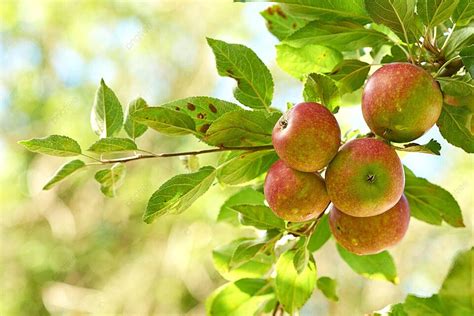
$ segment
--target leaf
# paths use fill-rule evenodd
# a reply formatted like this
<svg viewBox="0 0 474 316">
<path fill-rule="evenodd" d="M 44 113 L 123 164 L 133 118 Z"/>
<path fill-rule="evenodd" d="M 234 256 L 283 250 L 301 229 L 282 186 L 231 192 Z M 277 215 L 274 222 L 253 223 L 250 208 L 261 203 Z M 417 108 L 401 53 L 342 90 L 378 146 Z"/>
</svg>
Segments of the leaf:
<svg viewBox="0 0 474 316">
<path fill-rule="evenodd" d="M 293 256 L 293 261 L 294 269 L 298 272 L 296 273 L 301 274 L 305 269 L 308 265 L 310 257 L 310 254 L 306 246 L 306 237 L 302 236 L 301 235 L 299 242 L 298 241 L 299 246 L 295 251 L 294 258 Z"/>
<path fill-rule="evenodd" d="M 266 243 L 258 240 L 245 240 L 239 244 L 233 253 L 229 265 L 231 269 L 236 267 L 250 260 L 256 256 L 258 252 L 260 252 L 264 247 Z"/>
<path fill-rule="evenodd" d="M 453 22 L 460 26 L 462 26 L 468 24 L 473 18 L 474 20 L 474 1 L 472 0 L 459 0 L 459 4 L 458 5 L 453 13 L 452 18 Z"/>
<path fill-rule="evenodd" d="M 474 315 L 474 303 L 472 299 L 474 296 L 474 288 L 472 285 L 472 276 L 474 257 L 474 247 L 469 250 L 461 253 L 456 256 L 454 263 L 451 267 L 449 272 L 443 283 L 439 292 L 439 297 L 441 300 L 444 307 L 453 315 Z"/>
<path fill-rule="evenodd" d="M 370 23 L 370 19 L 365 9 L 362 1 L 358 0 L 346 0 L 342 1 L 326 0 L 274 0 L 273 2 L 288 4 L 285 8 L 287 8 L 289 13 L 305 18 L 313 20 L 317 19 L 330 21 L 337 20 L 349 20 L 358 22 L 362 24 Z M 233 0 L 236 2 L 261 2 L 261 0 Z"/>
<path fill-rule="evenodd" d="M 277 53 L 276 59 L 278 66 L 291 75 L 299 79 L 311 73 L 326 72 L 331 72 L 337 64 L 341 62 L 343 58 L 342 54 L 338 51 L 328 47 L 317 45 L 308 45 L 300 48 L 296 48 L 285 44 L 276 45 Z"/>
<path fill-rule="evenodd" d="M 66 163 L 60 168 L 58 170 L 55 174 L 43 188 L 43 190 L 47 190 L 51 189 L 54 185 L 61 181 L 68 176 L 72 174 L 76 171 L 84 167 L 86 164 L 82 161 L 77 159 Z"/>
<path fill-rule="evenodd" d="M 234 185 L 245 183 L 254 179 L 260 175 L 266 172 L 275 161 L 278 160 L 278 157 L 273 149 L 263 150 L 251 152 L 234 151 L 227 154 L 226 158 L 222 164 L 223 166 L 217 171 L 217 177 L 220 182 L 225 184 Z"/>
<path fill-rule="evenodd" d="M 293 263 L 295 252 L 290 250 L 282 254 L 279 258 L 276 264 L 276 271 L 275 286 L 277 297 L 283 307 L 288 313 L 292 314 L 302 307 L 304 304 L 310 297 L 316 285 L 317 271 L 314 259 L 311 257 L 305 269 L 299 274 L 296 270 Z"/>
<path fill-rule="evenodd" d="M 150 107 L 136 111 L 132 115 L 132 119 L 137 122 L 145 125 L 163 134 L 177 136 L 191 134 L 200 135 L 196 130 L 195 123 L 191 117 L 184 113 L 162 107 Z"/>
<path fill-rule="evenodd" d="M 27 140 L 23 140 L 18 142 L 20 144 L 30 151 L 38 153 L 61 157 L 76 156 L 81 154 L 81 149 L 79 144 L 73 139 L 69 137 L 60 135 L 51 135 L 46 137 Z"/>
<path fill-rule="evenodd" d="M 241 204 L 232 206 L 231 209 L 241 214 L 240 220 L 242 225 L 249 226 L 253 226 L 259 229 L 270 229 L 274 228 L 285 229 L 285 222 L 274 214 L 268 206 L 260 205 Z"/>
<path fill-rule="evenodd" d="M 244 204 L 260 205 L 264 205 L 264 197 L 263 193 L 257 191 L 249 187 L 240 191 L 228 198 L 224 204 L 222 205 L 217 218 L 217 222 L 228 222 L 235 225 L 239 224 L 238 217 L 238 213 L 230 207 L 235 205 Z"/>
<path fill-rule="evenodd" d="M 126 172 L 125 165 L 121 163 L 115 163 L 111 168 L 105 169 L 98 171 L 95 175 L 95 180 L 101 184 L 101 191 L 105 196 L 110 197 L 114 197 L 118 188 L 122 185 L 125 177 Z"/>
<path fill-rule="evenodd" d="M 394 47 L 393 45 L 390 51 L 390 55 L 386 55 L 382 58 L 381 63 L 383 64 L 387 63 L 400 62 L 405 62 L 407 61 L 407 57 L 405 53 L 400 47 L 395 45 Z"/>
<path fill-rule="evenodd" d="M 351 22 L 344 21 L 334 22 L 320 21 L 316 20 L 309 23 L 289 36 L 282 42 L 291 46 L 300 48 L 309 45 L 321 45 L 333 48 L 339 51 L 353 51 L 361 48 L 378 46 L 389 41 L 387 36 L 373 29 L 368 29 L 361 25 Z"/>
<path fill-rule="evenodd" d="M 407 315 L 414 316 L 423 316 L 427 315 L 434 316 L 439 316 L 446 315 L 443 307 L 439 299 L 438 295 L 434 295 L 430 297 L 419 297 L 412 295 L 408 295 L 404 303 L 402 303 L 400 307 Z"/>
<path fill-rule="evenodd" d="M 314 252 L 321 248 L 329 239 L 331 235 L 330 227 L 329 226 L 328 215 L 326 214 L 322 216 L 322 217 L 319 221 L 313 233 L 310 237 L 310 239 L 308 243 L 308 249 L 312 252 Z"/>
<path fill-rule="evenodd" d="M 332 111 L 336 108 L 341 105 L 341 100 L 339 90 L 334 81 L 329 77 L 322 74 L 311 73 L 308 77 L 305 83 L 303 93 L 304 100 L 308 102 L 316 102 L 320 103 Z"/>
<path fill-rule="evenodd" d="M 437 79 L 441 87 L 443 94 L 447 94 L 451 96 L 458 96 L 463 97 L 471 95 L 474 95 L 474 81 L 467 75 L 462 77 L 456 76 L 450 78 L 446 78 L 442 77 L 438 78 Z"/>
<path fill-rule="evenodd" d="M 167 214 L 177 214 L 181 213 L 191 206 L 193 202 L 207 191 L 215 179 L 216 169 L 210 166 L 206 166 L 193 173 L 178 175 L 170 179 L 161 185 L 159 189 L 155 191 L 148 202 L 147 208 L 143 216 L 143 220 L 147 223 L 151 223 L 155 218 Z"/>
<path fill-rule="evenodd" d="M 455 57 L 461 49 L 470 45 L 474 44 L 474 25 L 471 24 L 459 29 L 454 30 L 446 45 L 444 49 L 444 55 L 449 59 Z"/>
<path fill-rule="evenodd" d="M 264 254 L 258 254 L 250 260 L 231 270 L 230 264 L 232 256 L 239 244 L 244 240 L 238 239 L 227 245 L 222 246 L 212 251 L 212 257 L 214 266 L 221 276 L 227 280 L 232 281 L 244 278 L 252 278 L 261 277 L 269 271 L 273 264 L 273 260 L 271 257 Z"/>
<path fill-rule="evenodd" d="M 414 152 L 425 153 L 429 154 L 440 155 L 441 146 L 436 140 L 432 139 L 426 144 L 422 145 L 415 143 L 413 143 L 405 144 L 403 148 L 399 147 L 395 147 L 396 150 L 399 150 L 409 152 Z"/>
<path fill-rule="evenodd" d="M 234 95 L 237 100 L 247 106 L 256 109 L 264 109 L 268 110 L 272 102 L 274 86 L 272 77 L 268 69 L 265 65 L 251 49 L 243 45 L 237 44 L 229 44 L 223 41 L 207 38 L 207 42 L 213 51 L 216 59 L 216 65 L 219 75 L 234 78 L 237 82 L 237 87 L 234 91 Z"/>
<path fill-rule="evenodd" d="M 466 153 L 474 153 L 474 136 L 471 131 L 471 126 L 472 114 L 467 108 L 463 107 L 450 106 L 445 104 L 442 109 L 441 114 L 437 122 L 438 127 L 442 136 L 452 145 L 462 148 Z"/>
<path fill-rule="evenodd" d="M 385 25 L 395 32 L 399 37 L 409 43 L 415 37 L 413 33 L 415 22 L 415 0 L 365 0 L 366 9 L 373 21 Z"/>
<path fill-rule="evenodd" d="M 420 17 L 422 22 L 429 28 L 432 28 L 440 24 L 449 19 L 452 14 L 456 8 L 458 4 L 459 0 L 418 0 L 417 7 L 417 12 Z"/>
<path fill-rule="evenodd" d="M 454 227 L 464 227 L 461 210 L 458 204 L 452 195 L 447 191 L 440 187 L 429 182 L 423 178 L 416 177 L 414 173 L 404 165 L 405 175 L 405 186 L 404 193 L 408 200 L 410 207 L 411 215 L 418 219 L 434 225 L 441 225 L 443 220 L 450 225 Z"/>
<path fill-rule="evenodd" d="M 115 94 L 105 83 L 103 79 L 101 79 L 100 85 L 96 93 L 91 114 L 91 125 L 94 132 L 102 138 L 107 137 L 111 137 L 117 134 L 123 126 L 123 114 L 120 102 Z"/>
<path fill-rule="evenodd" d="M 138 150 L 137 145 L 131 139 L 123 138 L 107 137 L 109 138 L 103 138 L 99 140 L 89 147 L 88 151 L 90 151 L 99 154 L 112 152 L 129 151 Z"/>
<path fill-rule="evenodd" d="M 159 107 L 166 108 L 178 111 L 188 115 L 194 121 L 196 128 L 200 133 L 205 134 L 207 130 L 213 122 L 225 113 L 241 109 L 241 107 L 236 104 L 215 98 L 202 96 L 196 96 L 173 101 L 162 105 Z"/>
<path fill-rule="evenodd" d="M 274 5 L 269 7 L 260 13 L 267 23 L 266 24 L 269 31 L 280 40 L 284 39 L 306 24 L 309 20 L 291 15 L 287 12 L 280 5 Z"/>
<path fill-rule="evenodd" d="M 470 45 L 472 46 L 465 47 L 460 51 L 460 55 L 462 59 L 464 65 L 467 71 L 468 71 L 472 78 L 474 78 L 474 45 Z"/>
<path fill-rule="evenodd" d="M 317 281 L 317 286 L 319 290 L 321 290 L 324 295 L 329 299 L 337 302 L 339 299 L 336 292 L 337 283 L 336 280 L 332 279 L 328 277 L 320 277 Z"/>
<path fill-rule="evenodd" d="M 127 109 L 127 113 L 124 128 L 128 136 L 135 139 L 143 135 L 146 131 L 148 127 L 146 125 L 138 123 L 132 119 L 132 115 L 137 111 L 148 107 L 146 101 L 142 98 L 137 98 L 129 103 Z"/>
<path fill-rule="evenodd" d="M 254 315 L 265 302 L 272 299 L 274 295 L 272 288 L 268 284 L 266 280 L 260 279 L 242 279 L 235 282 L 226 284 L 214 292 L 208 300 L 206 304 L 206 307 L 208 315 L 223 316 L 235 316 Z"/>
<path fill-rule="evenodd" d="M 230 147 L 241 146 L 254 146 L 271 144 L 271 137 L 273 128 L 282 113 L 276 112 L 268 113 L 264 111 L 250 111 L 238 110 L 226 113 L 216 120 L 207 131 L 203 140 L 209 145 Z"/>
<path fill-rule="evenodd" d="M 337 245 L 337 249 L 342 259 L 351 267 L 353 271 L 369 279 L 380 280 L 386 280 L 391 282 L 394 284 L 398 284 L 399 280 L 394 262 L 390 254 L 386 251 L 377 254 L 360 256 L 349 252 L 339 245 Z"/>
<path fill-rule="evenodd" d="M 364 62 L 354 59 L 347 59 L 349 60 L 344 60 L 336 66 L 332 72 L 328 74 L 329 77 L 336 81 L 336 84 L 339 88 L 341 94 L 349 93 L 357 90 L 362 87 L 368 75 L 370 69 L 370 65 Z"/>
</svg>

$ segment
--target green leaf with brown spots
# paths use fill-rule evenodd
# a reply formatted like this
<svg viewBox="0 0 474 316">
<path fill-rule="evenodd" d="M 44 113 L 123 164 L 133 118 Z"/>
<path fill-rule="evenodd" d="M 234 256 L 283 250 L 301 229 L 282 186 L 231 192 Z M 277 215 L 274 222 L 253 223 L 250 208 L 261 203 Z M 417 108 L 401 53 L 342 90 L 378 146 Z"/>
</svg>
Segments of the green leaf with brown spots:
<svg viewBox="0 0 474 316">
<path fill-rule="evenodd" d="M 444 221 L 454 227 L 464 227 L 464 225 L 461 210 L 457 202 L 451 194 L 443 188 L 431 183 L 425 179 L 418 177 L 408 168 L 404 165 L 405 177 L 405 186 L 404 193 L 409 202 L 411 215 L 412 216 L 422 221 L 435 225 L 441 225 L 442 221 Z"/>
<path fill-rule="evenodd" d="M 137 111 L 132 114 L 132 119 L 137 122 L 145 125 L 159 132 L 167 135 L 178 136 L 190 134 L 193 134 L 199 137 L 203 133 L 196 132 L 196 125 L 192 118 L 186 114 L 169 108 L 159 107 L 149 107 Z"/>
<path fill-rule="evenodd" d="M 265 18 L 268 30 L 275 36 L 280 40 L 287 38 L 291 34 L 305 25 L 309 21 L 305 19 L 300 17 L 296 17 L 286 12 L 286 9 L 278 5 L 274 5 L 259 13 Z"/>
<path fill-rule="evenodd" d="M 237 104 L 211 97 L 201 96 L 196 96 L 173 101 L 165 104 L 160 105 L 160 107 L 166 108 L 178 111 L 188 115 L 194 122 L 198 132 L 205 134 L 207 130 L 213 122 L 224 114 L 233 111 L 241 109 Z"/>
<path fill-rule="evenodd" d="M 249 48 L 243 45 L 237 44 L 231 44 L 211 38 L 207 38 L 207 42 L 213 51 L 216 59 L 216 65 L 219 75 L 232 78 L 237 81 L 237 86 L 234 92 L 235 98 L 244 105 L 256 109 L 269 109 L 272 102 L 274 86 L 273 79 L 269 70 L 256 54 Z"/>
</svg>

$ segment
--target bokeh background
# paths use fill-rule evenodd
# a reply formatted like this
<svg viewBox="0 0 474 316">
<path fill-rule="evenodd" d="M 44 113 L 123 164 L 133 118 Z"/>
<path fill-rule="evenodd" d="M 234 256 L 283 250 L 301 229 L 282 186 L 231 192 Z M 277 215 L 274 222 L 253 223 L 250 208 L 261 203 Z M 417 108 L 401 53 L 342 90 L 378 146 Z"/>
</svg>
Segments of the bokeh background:
<svg viewBox="0 0 474 316">
<path fill-rule="evenodd" d="M 267 31 L 259 13 L 267 4 L 236 4 L 228 0 L 92 1 L 31 1 L 1 0 L 0 5 L 0 229 L 0 315 L 78 315 L 91 313 L 98 315 L 203 315 L 206 296 L 225 281 L 214 270 L 211 259 L 211 250 L 241 235 L 256 234 L 249 228 L 238 229 L 225 223 L 217 223 L 216 218 L 220 205 L 235 189 L 216 185 L 190 209 L 182 215 L 163 217 L 150 226 L 141 221 L 141 216 L 149 196 L 170 176 L 187 171 L 179 158 L 130 162 L 126 180 L 117 197 L 111 200 L 101 194 L 90 170 L 83 170 L 51 191 L 41 191 L 42 186 L 65 159 L 31 154 L 17 144 L 18 140 L 55 134 L 70 135 L 86 147 L 96 139 L 88 124 L 95 91 L 102 77 L 115 92 L 124 106 L 135 97 L 141 96 L 154 105 L 189 96 L 208 95 L 232 101 L 233 80 L 217 76 L 211 50 L 206 44 L 206 36 L 244 44 L 252 48 L 271 69 L 276 85 L 274 105 L 284 110 L 287 102 L 301 101 L 301 84 L 276 67 L 274 45 L 278 42 Z M 443 186 L 455 196 L 463 211 L 466 228 L 456 229 L 446 226 L 431 226 L 413 219 L 407 237 L 392 251 L 401 281 L 398 286 L 382 281 L 368 281 L 352 272 L 338 256 L 332 239 L 315 255 L 319 274 L 337 278 L 340 302 L 330 303 L 317 291 L 303 309 L 301 315 L 362 315 L 403 299 L 408 292 L 427 297 L 437 291 L 456 252 L 472 246 L 473 176 L 474 161 L 464 152 L 445 143 L 435 128 L 421 140 L 438 139 L 443 144 L 442 157 L 419 154 L 404 154 L 401 158 L 415 173 Z M 150 131 L 138 141 L 142 147 L 157 152 L 204 148 L 191 137 L 171 138 Z M 351 128 L 367 131 L 358 107 L 342 108 L 337 117 L 345 131 Z M 215 163 L 217 156 L 201 157 L 201 164 Z"/>
</svg>

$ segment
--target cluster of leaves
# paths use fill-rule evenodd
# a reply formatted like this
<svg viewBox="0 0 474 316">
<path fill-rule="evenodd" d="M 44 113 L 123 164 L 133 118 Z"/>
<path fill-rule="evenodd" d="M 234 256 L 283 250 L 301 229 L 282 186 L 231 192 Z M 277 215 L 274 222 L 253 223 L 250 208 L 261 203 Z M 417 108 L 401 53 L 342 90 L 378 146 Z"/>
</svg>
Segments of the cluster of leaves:
<svg viewBox="0 0 474 316">
<path fill-rule="evenodd" d="M 94 175 L 105 196 L 113 197 L 125 179 L 125 162 L 141 159 L 187 155 L 190 162 L 195 154 L 222 152 L 215 166 L 204 166 L 189 173 L 178 175 L 163 183 L 149 200 L 143 219 L 148 223 L 165 214 L 178 214 L 186 210 L 217 181 L 226 186 L 245 186 L 226 201 L 219 211 L 218 220 L 233 225 L 253 226 L 260 237 L 236 240 L 215 250 L 213 254 L 214 265 L 227 283 L 213 293 L 206 303 L 210 315 L 248 315 L 282 309 L 293 314 L 309 299 L 316 287 L 329 299 L 337 300 L 336 281 L 326 276 L 319 277 L 313 254 L 331 238 L 327 215 L 307 223 L 288 223 L 275 216 L 265 204 L 262 189 L 263 175 L 277 158 L 271 143 L 272 128 L 283 113 L 272 107 L 274 84 L 270 71 L 249 47 L 208 38 L 208 43 L 214 53 L 218 74 L 236 80 L 234 95 L 239 104 L 204 96 L 191 97 L 152 107 L 140 98 L 129 103 L 125 116 L 120 102 L 113 91 L 102 80 L 97 91 L 91 115 L 91 126 L 99 138 L 84 154 L 78 142 L 68 137 L 57 135 L 19 142 L 31 151 L 62 157 L 82 156 L 90 160 L 75 159 L 63 165 L 43 189 L 48 189 L 78 170 L 86 167 L 105 166 Z M 359 59 L 372 59 L 376 64 L 410 60 L 435 73 L 447 101 L 438 123 L 442 135 L 451 143 L 473 153 L 474 140 L 471 132 L 472 100 L 474 96 L 472 45 L 474 41 L 472 18 L 474 7 L 472 1 L 422 1 L 375 0 L 357 1 L 301 0 L 280 0 L 285 6 L 271 6 L 262 13 L 271 32 L 282 41 L 277 47 L 277 61 L 280 67 L 304 82 L 302 97 L 307 101 L 318 101 L 334 112 L 344 104 L 344 95 L 359 92 L 373 65 Z M 410 204 L 412 217 L 434 225 L 446 224 L 456 227 L 464 227 L 459 205 L 448 191 L 417 176 L 406 167 L 405 193 Z M 192 135 L 213 148 L 195 152 L 155 154 L 140 148 L 137 141 L 150 128 L 162 134 L 174 136 Z M 357 273 L 368 278 L 398 282 L 396 267 L 388 251 L 374 255 L 357 256 L 338 246 L 340 257 Z M 426 145 L 408 144 L 395 149 L 439 154 L 441 147 L 433 140 Z"/>
</svg>

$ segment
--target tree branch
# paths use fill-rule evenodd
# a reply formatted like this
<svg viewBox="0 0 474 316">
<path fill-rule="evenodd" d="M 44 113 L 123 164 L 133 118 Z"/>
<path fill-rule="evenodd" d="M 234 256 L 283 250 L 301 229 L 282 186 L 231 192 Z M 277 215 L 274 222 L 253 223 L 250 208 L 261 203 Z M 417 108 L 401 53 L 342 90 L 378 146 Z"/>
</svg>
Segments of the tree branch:
<svg viewBox="0 0 474 316">
<path fill-rule="evenodd" d="M 265 146 L 257 146 L 235 147 L 223 147 L 202 150 L 181 152 L 169 153 L 162 153 L 156 154 L 149 152 L 146 154 L 138 154 L 134 156 L 128 157 L 109 159 L 102 159 L 98 160 L 91 157 L 89 157 L 93 159 L 98 161 L 96 162 L 89 163 L 89 165 L 105 164 L 124 163 L 137 160 L 146 159 L 160 158 L 173 157 L 183 156 L 198 155 L 210 153 L 230 151 L 242 151 L 253 152 L 257 151 L 273 149 L 273 145 L 267 145 Z"/>
</svg>

